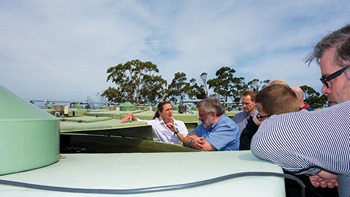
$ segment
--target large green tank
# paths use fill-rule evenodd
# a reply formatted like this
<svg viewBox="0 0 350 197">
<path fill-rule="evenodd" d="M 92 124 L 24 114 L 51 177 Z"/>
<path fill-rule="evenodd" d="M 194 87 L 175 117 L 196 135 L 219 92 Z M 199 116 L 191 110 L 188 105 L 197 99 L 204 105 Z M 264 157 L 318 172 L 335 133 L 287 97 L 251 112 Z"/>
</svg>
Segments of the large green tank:
<svg viewBox="0 0 350 197">
<path fill-rule="evenodd" d="M 59 120 L 50 114 L 27 101 L 22 99 L 0 85 L 0 157 L 0 175 L 18 172 L 25 171 L 49 165 L 58 161 L 60 152 L 59 147 L 59 141 L 60 137 L 59 128 Z"/>
<path fill-rule="evenodd" d="M 119 105 L 120 109 L 120 111 L 134 111 L 136 110 L 136 106 L 135 106 L 129 102 L 125 102 Z"/>
</svg>

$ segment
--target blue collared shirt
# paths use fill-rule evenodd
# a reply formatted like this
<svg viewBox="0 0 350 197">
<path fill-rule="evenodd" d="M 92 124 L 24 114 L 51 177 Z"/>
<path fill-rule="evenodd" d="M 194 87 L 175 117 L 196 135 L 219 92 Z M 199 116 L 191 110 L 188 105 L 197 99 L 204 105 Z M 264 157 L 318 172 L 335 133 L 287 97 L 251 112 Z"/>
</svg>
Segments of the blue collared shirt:
<svg viewBox="0 0 350 197">
<path fill-rule="evenodd" d="M 204 127 L 203 123 L 196 127 L 193 132 L 197 134 L 200 137 L 202 137 L 207 141 L 214 147 L 219 151 L 228 151 L 239 150 L 240 133 L 237 124 L 224 114 L 223 114 L 217 123 L 212 126 L 213 127 L 208 128 Z"/>
<path fill-rule="evenodd" d="M 241 133 L 246 126 L 249 118 L 252 116 L 252 117 L 257 115 L 258 113 L 258 112 L 256 109 L 251 115 L 247 115 L 244 111 L 242 111 L 234 115 L 232 119 L 236 123 L 239 128 L 239 129 Z"/>
</svg>

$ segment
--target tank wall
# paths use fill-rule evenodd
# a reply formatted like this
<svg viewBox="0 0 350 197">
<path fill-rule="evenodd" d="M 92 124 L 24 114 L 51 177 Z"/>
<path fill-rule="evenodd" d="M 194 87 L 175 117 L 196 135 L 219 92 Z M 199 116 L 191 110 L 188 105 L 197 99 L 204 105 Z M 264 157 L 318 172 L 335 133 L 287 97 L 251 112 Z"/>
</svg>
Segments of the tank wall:
<svg viewBox="0 0 350 197">
<path fill-rule="evenodd" d="M 49 165 L 58 161 L 60 152 L 59 147 L 59 121 L 49 121 L 45 120 L 39 121 L 30 121 L 0 121 L 0 135 L 2 136 L 0 139 L 0 148 L 1 162 L 0 175 L 29 170 Z"/>
</svg>

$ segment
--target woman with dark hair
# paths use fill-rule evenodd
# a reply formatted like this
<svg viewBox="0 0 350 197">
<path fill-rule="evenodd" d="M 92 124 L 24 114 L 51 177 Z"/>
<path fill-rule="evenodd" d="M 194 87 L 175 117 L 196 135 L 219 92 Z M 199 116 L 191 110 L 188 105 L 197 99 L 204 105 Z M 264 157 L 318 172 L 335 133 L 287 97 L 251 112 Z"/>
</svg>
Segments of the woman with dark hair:
<svg viewBox="0 0 350 197">
<path fill-rule="evenodd" d="M 152 120 L 142 120 L 137 118 L 134 114 L 130 113 L 123 118 L 121 122 L 124 123 L 129 120 L 130 121 L 142 121 L 147 122 L 147 124 L 152 126 L 155 137 L 164 142 L 175 144 L 181 144 L 184 137 L 188 135 L 188 131 L 183 121 L 173 119 L 173 111 L 172 104 L 168 101 L 162 101 L 157 105 L 157 110 L 154 115 Z"/>
</svg>

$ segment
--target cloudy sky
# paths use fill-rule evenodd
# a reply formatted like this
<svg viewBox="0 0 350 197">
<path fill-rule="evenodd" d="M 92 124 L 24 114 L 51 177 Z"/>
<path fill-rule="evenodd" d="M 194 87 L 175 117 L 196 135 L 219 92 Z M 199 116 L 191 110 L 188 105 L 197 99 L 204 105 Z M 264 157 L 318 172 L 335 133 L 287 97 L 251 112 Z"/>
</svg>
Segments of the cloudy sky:
<svg viewBox="0 0 350 197">
<path fill-rule="evenodd" d="M 208 72 L 208 79 L 214 78 L 217 70 L 225 65 L 236 69 L 236 77 L 244 77 L 247 82 L 253 79 L 284 79 L 291 85 L 308 85 L 320 92 L 321 87 L 319 67 L 315 63 L 308 67 L 303 61 L 316 42 L 326 35 L 350 22 L 350 4 L 348 0 L 304 0 L 288 1 L 265 0 L 261 1 L 251 0 L 125 0 L 0 0 L 0 85 L 25 99 L 83 101 L 88 97 L 97 100 L 96 93 L 102 92 L 113 84 L 106 81 L 108 68 L 132 60 L 150 61 L 157 65 L 162 76 L 170 83 L 176 72 L 185 72 L 188 79 L 195 78 L 199 81 L 201 73 Z"/>
</svg>

